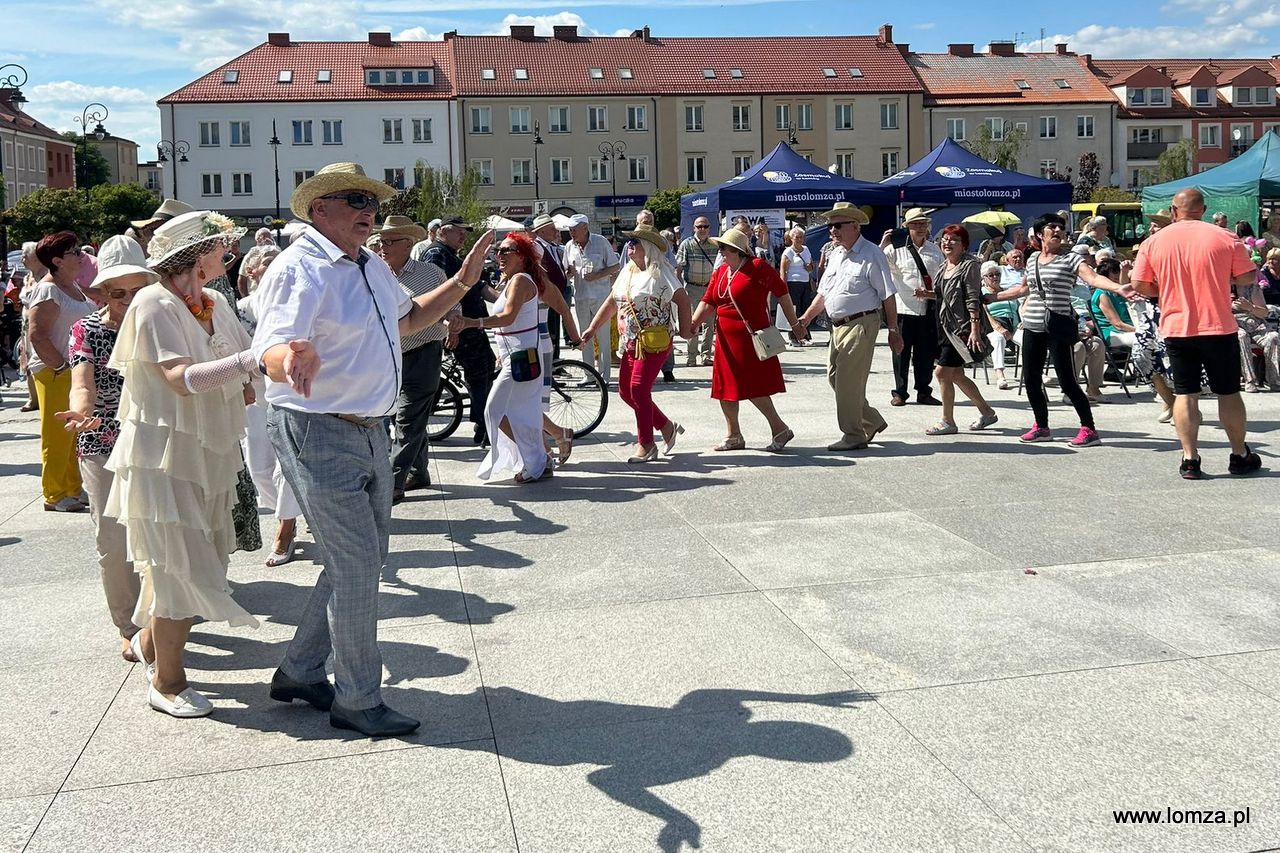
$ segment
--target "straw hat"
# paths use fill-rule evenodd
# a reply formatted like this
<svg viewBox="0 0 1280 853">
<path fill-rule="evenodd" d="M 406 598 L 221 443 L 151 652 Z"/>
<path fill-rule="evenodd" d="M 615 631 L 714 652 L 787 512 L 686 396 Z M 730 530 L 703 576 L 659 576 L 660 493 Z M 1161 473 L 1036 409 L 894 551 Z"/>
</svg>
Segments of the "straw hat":
<svg viewBox="0 0 1280 853">
<path fill-rule="evenodd" d="M 1163 226 L 1169 226 L 1172 222 L 1171 215 L 1167 209 L 1161 209 L 1155 213 L 1149 214 L 1147 218 L 1153 223 Z"/>
<path fill-rule="evenodd" d="M 311 221 L 310 206 L 315 199 L 347 190 L 364 192 L 383 202 L 394 196 L 397 191 L 385 183 L 368 177 L 360 165 L 353 163 L 336 163 L 325 166 L 313 176 L 305 180 L 295 190 L 290 201 L 290 209 L 297 218 L 307 222 Z"/>
<path fill-rule="evenodd" d="M 153 270 L 163 272 L 168 269 L 182 268 L 219 245 L 227 246 L 235 243 L 246 234 L 247 228 L 236 227 L 231 219 L 219 213 L 211 211 L 192 211 L 167 220 L 156 231 L 149 244 L 148 266 Z"/>
<path fill-rule="evenodd" d="M 159 275 L 146 267 L 146 260 L 140 245 L 130 237 L 119 235 L 110 238 L 103 243 L 98 254 L 98 271 L 89 288 L 102 290 L 107 283 L 118 278 L 136 274 L 146 275 L 150 284 L 159 281 Z"/>
<path fill-rule="evenodd" d="M 398 215 L 388 215 L 381 226 L 374 232 L 374 236 L 383 237 L 393 235 L 411 238 L 415 243 L 426 239 L 428 232 L 409 217 Z"/>
<path fill-rule="evenodd" d="M 902 222 L 906 225 L 912 222 L 921 220 L 930 221 L 930 211 L 921 207 L 915 207 L 910 209 L 904 214 Z"/>
<path fill-rule="evenodd" d="M 153 213 L 151 218 L 129 222 L 132 226 L 138 229 L 143 229 L 186 213 L 192 212 L 194 208 L 190 205 L 175 199 L 167 199 Z"/>
<path fill-rule="evenodd" d="M 531 230 L 536 232 L 538 230 L 548 225 L 553 225 L 555 222 L 554 218 L 548 214 L 539 214 L 532 222 Z"/>
<path fill-rule="evenodd" d="M 818 215 L 820 219 L 824 220 L 828 223 L 837 222 L 853 222 L 861 226 L 869 223 L 869 218 L 861 209 L 849 202 L 836 202 L 832 210 L 824 212 Z"/>
<path fill-rule="evenodd" d="M 628 239 L 646 241 L 657 247 L 661 252 L 665 253 L 668 249 L 669 245 L 665 237 L 656 229 L 650 225 L 639 225 L 634 230 L 622 232 L 622 236 Z"/>
<path fill-rule="evenodd" d="M 754 257 L 749 237 L 737 228 L 729 228 L 723 235 L 709 237 L 709 240 L 715 243 L 719 246 L 733 249 L 749 257 Z"/>
</svg>

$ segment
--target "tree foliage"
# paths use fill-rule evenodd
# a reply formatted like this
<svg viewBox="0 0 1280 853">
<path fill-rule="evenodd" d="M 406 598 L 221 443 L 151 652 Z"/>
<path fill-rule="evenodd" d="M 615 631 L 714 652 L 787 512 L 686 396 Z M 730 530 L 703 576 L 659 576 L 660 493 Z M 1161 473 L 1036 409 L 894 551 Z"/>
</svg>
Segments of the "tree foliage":
<svg viewBox="0 0 1280 853">
<path fill-rule="evenodd" d="M 1144 171 L 1145 184 L 1162 183 L 1181 179 L 1191 175 L 1191 166 L 1197 146 L 1192 138 L 1184 138 L 1170 145 L 1158 156 L 1156 169 Z"/>
<path fill-rule="evenodd" d="M 86 241 L 99 244 L 108 237 L 123 233 L 130 220 L 144 218 L 156 207 L 155 196 L 138 184 L 107 185 L 94 186 L 87 201 L 83 190 L 43 188 L 26 196 L 4 214 L 9 224 L 11 241 L 38 240 L 45 235 L 69 229 Z"/>
<path fill-rule="evenodd" d="M 469 168 L 459 174 L 429 166 L 419 159 L 415 170 L 417 199 L 413 214 L 418 221 L 425 224 L 432 219 L 457 216 L 479 229 L 487 218 L 494 212 L 494 206 L 480 195 L 482 184 L 479 172 Z"/>
<path fill-rule="evenodd" d="M 1100 182 L 1100 165 L 1096 153 L 1092 152 L 1083 153 L 1079 160 L 1077 176 L 1073 186 L 1073 202 L 1080 203 L 1089 201 L 1092 197 Z"/>
<path fill-rule="evenodd" d="M 1095 203 L 1103 203 L 1136 202 L 1140 200 L 1137 196 L 1132 193 L 1116 187 L 1106 186 L 1095 188 L 1091 194 L 1087 201 Z"/>
<path fill-rule="evenodd" d="M 90 239 L 97 244 L 111 236 L 123 233 L 130 221 L 148 218 L 157 205 L 155 195 L 139 184 L 105 184 L 93 187 L 90 192 L 89 214 L 90 218 Z"/>
<path fill-rule="evenodd" d="M 677 188 L 659 190 L 653 193 L 646 204 L 646 208 L 655 214 L 655 227 L 660 229 L 672 228 L 680 224 L 680 200 L 682 195 L 694 192 L 693 187 L 686 186 Z"/>
<path fill-rule="evenodd" d="M 968 140 L 967 146 L 974 154 L 1004 169 L 1014 171 L 1018 170 L 1018 161 L 1027 141 L 1027 130 L 1005 120 L 1002 138 L 998 140 L 993 137 L 991 129 L 985 121 L 980 124 L 973 139 Z"/>
<path fill-rule="evenodd" d="M 76 185 L 81 189 L 106 184 L 110 181 L 110 169 L 107 161 L 91 138 L 86 145 L 84 136 L 68 131 L 61 135 L 74 145 L 74 154 L 76 170 Z"/>
</svg>

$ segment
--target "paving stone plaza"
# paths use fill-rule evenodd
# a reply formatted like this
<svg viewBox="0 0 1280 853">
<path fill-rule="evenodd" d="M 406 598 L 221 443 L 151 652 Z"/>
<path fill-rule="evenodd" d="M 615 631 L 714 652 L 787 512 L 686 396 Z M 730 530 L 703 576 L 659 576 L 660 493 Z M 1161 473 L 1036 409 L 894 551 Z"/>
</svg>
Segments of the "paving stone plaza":
<svg viewBox="0 0 1280 853">
<path fill-rule="evenodd" d="M 1074 451 L 1072 412 L 1053 395 L 1054 444 L 1019 445 L 1031 417 L 1025 397 L 978 381 L 1002 420 L 988 432 L 926 438 L 937 409 L 889 406 L 889 353 L 881 335 L 870 390 L 891 428 L 862 453 L 828 453 L 836 432 L 822 347 L 784 353 L 788 386 L 777 407 L 798 435 L 786 454 L 768 455 L 764 420 L 743 409 L 749 451 L 711 453 L 723 430 L 705 367 L 677 371 L 686 381 L 654 392 L 663 410 L 689 428 L 672 459 L 628 467 L 634 421 L 614 393 L 607 418 L 552 480 L 521 487 L 475 480 L 480 453 L 457 436 L 435 450 L 434 488 L 396 506 L 380 604 L 387 703 L 424 721 L 412 737 L 373 741 L 331 728 L 324 713 L 270 701 L 266 690 L 318 569 L 305 531 L 298 561 L 268 570 L 264 551 L 232 555 L 234 597 L 263 622 L 258 631 L 197 624 L 186 657 L 192 684 L 217 706 L 209 719 L 176 720 L 146 707 L 142 667 L 121 660 L 98 578 L 90 518 L 41 511 L 38 419 L 18 412 L 20 390 L 6 390 L 0 416 L 0 548 L 8 642 L 0 685 L 0 848 L 15 851 L 681 851 L 1002 851 L 1232 853 L 1280 849 L 1280 520 L 1276 509 L 1280 394 L 1249 394 L 1250 441 L 1268 469 L 1247 479 L 1226 476 L 1227 445 L 1206 402 L 1203 482 L 1178 479 L 1178 442 L 1146 390 L 1129 402 L 1114 384 L 1096 415 L 1104 446 Z M 1121 823 L 1120 811 L 1156 812 L 1161 823 Z"/>
</svg>

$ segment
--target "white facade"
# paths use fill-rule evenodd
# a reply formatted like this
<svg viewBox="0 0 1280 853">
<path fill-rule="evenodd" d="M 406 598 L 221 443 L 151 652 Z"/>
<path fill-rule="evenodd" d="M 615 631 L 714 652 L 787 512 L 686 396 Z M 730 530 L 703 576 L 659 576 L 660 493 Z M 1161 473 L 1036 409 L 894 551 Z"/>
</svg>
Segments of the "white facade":
<svg viewBox="0 0 1280 853">
<path fill-rule="evenodd" d="M 452 100 L 387 100 L 377 101 L 186 103 L 160 105 L 162 139 L 189 143 L 188 163 L 177 162 L 165 144 L 163 194 L 200 207 L 244 217 L 274 214 L 276 201 L 275 162 L 271 144 L 273 119 L 278 139 L 280 215 L 289 219 L 288 202 L 297 183 L 324 166 L 336 162 L 356 162 L 371 176 L 405 188 L 413 185 L 416 163 L 453 171 L 460 141 Z"/>
</svg>

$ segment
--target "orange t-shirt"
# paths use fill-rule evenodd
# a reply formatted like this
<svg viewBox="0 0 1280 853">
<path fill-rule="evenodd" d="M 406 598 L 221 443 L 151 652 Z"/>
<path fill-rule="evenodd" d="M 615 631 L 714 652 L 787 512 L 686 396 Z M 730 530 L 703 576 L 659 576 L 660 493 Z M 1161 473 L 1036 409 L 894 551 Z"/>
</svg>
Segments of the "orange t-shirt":
<svg viewBox="0 0 1280 853">
<path fill-rule="evenodd" d="M 1256 270 L 1246 248 L 1233 233 L 1208 222 L 1193 220 L 1182 220 L 1165 227 L 1145 241 L 1136 257 L 1131 277 L 1134 281 L 1154 282 L 1158 289 L 1161 334 L 1167 337 L 1191 337 L 1231 334 L 1238 329 L 1232 310 L 1231 279 Z"/>
</svg>

